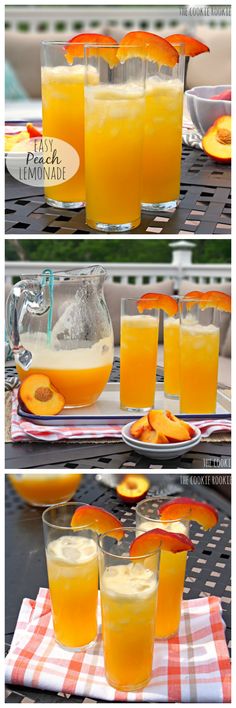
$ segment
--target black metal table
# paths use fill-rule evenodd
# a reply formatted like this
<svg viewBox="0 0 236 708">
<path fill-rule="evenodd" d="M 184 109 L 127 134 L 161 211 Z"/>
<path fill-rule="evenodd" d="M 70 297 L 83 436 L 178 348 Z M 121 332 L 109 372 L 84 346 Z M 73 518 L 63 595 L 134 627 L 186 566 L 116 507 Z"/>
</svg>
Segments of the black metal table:
<svg viewBox="0 0 236 708">
<path fill-rule="evenodd" d="M 184 593 L 184 600 L 213 594 L 221 597 L 223 616 L 226 626 L 226 640 L 230 651 L 231 628 L 230 545 L 231 527 L 230 520 L 231 516 L 230 501 L 217 491 L 217 475 L 214 475 L 216 489 L 212 488 L 208 475 L 204 475 L 203 484 L 197 484 L 196 475 L 161 474 L 150 474 L 152 485 L 150 491 L 150 495 L 162 494 L 191 496 L 214 505 L 219 513 L 219 522 L 212 530 L 204 532 L 193 522 L 191 530 L 191 537 L 196 547 L 194 553 L 189 554 Z M 41 509 L 26 506 L 12 489 L 6 475 L 6 594 L 6 654 L 9 649 L 21 604 L 24 597 L 35 598 L 39 587 L 48 587 L 44 552 L 41 517 Z M 84 476 L 81 486 L 75 497 L 79 501 L 100 506 L 116 514 L 123 523 L 134 526 L 135 520 L 134 507 L 129 507 L 119 500 L 114 489 L 109 488 L 97 481 L 95 474 L 91 473 Z M 45 703 L 76 702 L 84 702 L 85 698 L 71 696 L 7 685 L 6 703 L 37 702 Z M 227 475 L 226 484 L 228 493 L 230 488 L 230 475 Z M 222 475 L 218 475 L 221 483 Z"/>
<path fill-rule="evenodd" d="M 230 166 L 215 162 L 205 155 L 202 151 L 183 145 L 180 202 L 179 206 L 171 215 L 161 211 L 154 214 L 150 212 L 143 213 L 140 226 L 130 232 L 126 232 L 123 236 L 130 233 L 167 234 L 197 235 L 201 234 L 230 235 L 231 227 L 230 217 L 231 209 L 231 173 Z M 45 203 L 42 188 L 29 187 L 15 180 L 6 171 L 6 220 L 5 231 L 7 236 L 38 234 L 47 236 L 52 234 L 65 235 L 74 234 L 99 233 L 88 227 L 85 221 L 85 209 L 71 209 L 73 210 L 52 208 Z"/>
<path fill-rule="evenodd" d="M 231 468 L 231 443 L 227 442 L 223 443 L 207 443 L 201 442 L 192 450 L 172 460 L 158 461 L 152 460 L 133 451 L 122 441 L 106 440 L 99 442 L 94 440 L 79 442 L 32 442 L 6 443 L 5 450 L 5 469 L 30 469 L 34 468 L 47 469 L 128 469 L 176 469 L 180 468 L 187 469 L 219 469 L 227 471 Z M 110 381 L 119 381 L 119 359 L 115 358 L 111 375 Z M 6 370 L 8 376 L 15 378 L 16 374 L 15 366 L 7 363 Z M 163 367 L 157 367 L 157 381 L 163 382 Z"/>
</svg>

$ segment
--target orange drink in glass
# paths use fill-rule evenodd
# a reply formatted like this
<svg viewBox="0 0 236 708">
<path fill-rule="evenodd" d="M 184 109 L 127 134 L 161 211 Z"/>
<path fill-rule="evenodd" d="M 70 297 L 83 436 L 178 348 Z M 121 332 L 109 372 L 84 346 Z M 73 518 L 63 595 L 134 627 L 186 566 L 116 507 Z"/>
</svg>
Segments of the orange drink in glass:
<svg viewBox="0 0 236 708">
<path fill-rule="evenodd" d="M 187 555 L 187 551 L 182 551 L 175 554 L 169 551 L 164 550 L 160 551 L 159 572 L 159 580 L 157 592 L 157 604 L 155 634 L 156 638 L 167 638 L 175 635 L 178 631 L 181 615 L 181 607 L 186 568 Z M 169 497 L 158 497 L 154 498 L 149 498 L 139 503 L 136 508 L 136 524 L 137 534 L 144 533 L 155 528 L 160 528 L 173 533 L 180 533 L 189 536 L 189 523 L 187 520 L 165 521 L 160 521 L 159 508 L 164 501 L 168 501 Z"/>
<path fill-rule="evenodd" d="M 163 66 L 160 70 L 154 62 L 147 62 L 147 76 L 145 92 L 145 114 L 142 183 L 142 208 L 146 210 L 167 209 L 172 209 L 177 206 L 179 200 L 181 164 L 182 140 L 183 85 L 184 58 L 180 56 L 180 61 L 173 69 Z"/>
<path fill-rule="evenodd" d="M 164 313 L 164 392 L 166 397 L 178 397 L 180 388 L 180 358 L 179 335 L 180 328 L 179 324 L 179 315 L 178 312 L 176 316 L 168 316 Z"/>
<path fill-rule="evenodd" d="M 131 528 L 124 528 L 124 538 L 118 542 L 113 538 L 103 535 L 99 537 L 99 557 L 102 615 L 102 625 L 104 648 L 105 671 L 108 683 L 118 690 L 125 691 L 132 691 L 139 690 L 147 684 L 151 677 L 154 642 L 157 587 L 158 558 L 156 553 L 139 557 L 135 562 L 131 562 L 129 551 L 130 543 L 135 537 L 135 530 Z"/>
<path fill-rule="evenodd" d="M 41 74 L 43 133 L 44 137 L 54 137 L 64 141 L 72 146 L 78 153 L 80 162 L 77 172 L 69 179 L 63 183 L 45 188 L 45 197 L 48 204 L 59 207 L 68 208 L 74 208 L 85 205 L 85 175 L 84 152 L 84 92 L 85 72 L 84 59 L 74 58 L 74 64 L 70 65 L 65 56 L 66 47 L 64 42 L 42 42 L 42 70 Z M 96 83 L 98 79 L 95 69 L 91 68 L 87 75 L 87 82 Z"/>
<path fill-rule="evenodd" d="M 97 57 L 91 57 L 89 48 L 85 49 L 88 75 L 88 81 L 85 88 L 85 143 L 86 165 L 86 221 L 91 228 L 104 231 L 121 232 L 134 228 L 140 224 L 141 200 L 141 168 L 144 113 L 144 81 L 145 63 L 138 59 L 130 59 L 123 64 L 119 63 L 112 67 L 103 59 L 97 47 Z M 92 85 L 89 81 L 90 72 L 93 67 L 100 79 L 98 85 Z"/>
<path fill-rule="evenodd" d="M 154 405 L 155 395 L 158 342 L 159 311 L 155 309 L 149 310 L 144 314 L 139 314 L 137 310 L 137 301 L 133 299 L 122 299 L 121 304 L 120 365 L 120 403 L 122 408 L 135 411 L 147 411 Z"/>
<path fill-rule="evenodd" d="M 43 522 L 49 585 L 52 607 L 53 623 L 56 641 L 64 648 L 69 649 L 74 652 L 83 650 L 92 645 L 96 639 L 97 629 L 98 570 L 97 555 L 97 534 L 88 528 L 71 528 L 70 523 L 74 512 L 80 505 L 77 502 L 52 506 L 43 513 Z"/>
<path fill-rule="evenodd" d="M 48 472 L 44 474 L 36 473 L 23 473 L 9 474 L 10 481 L 15 490 L 24 501 L 34 506 L 48 506 L 52 504 L 69 501 L 75 493 L 80 483 L 82 475 L 65 472 L 66 473 Z"/>
<path fill-rule="evenodd" d="M 190 414 L 210 414 L 215 413 L 216 409 L 220 331 L 219 323 L 220 321 L 220 312 L 213 308 L 209 308 L 203 313 L 196 302 L 192 301 L 191 311 L 189 311 L 190 301 L 186 302 L 182 299 L 180 318 L 181 316 L 180 335 L 180 412 Z"/>
</svg>

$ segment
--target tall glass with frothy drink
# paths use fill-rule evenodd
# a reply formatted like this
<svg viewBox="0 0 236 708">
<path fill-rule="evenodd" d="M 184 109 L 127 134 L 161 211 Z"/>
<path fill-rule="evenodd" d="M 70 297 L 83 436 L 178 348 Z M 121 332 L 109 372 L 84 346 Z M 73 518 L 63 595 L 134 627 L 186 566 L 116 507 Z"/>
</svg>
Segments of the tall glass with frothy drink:
<svg viewBox="0 0 236 708">
<path fill-rule="evenodd" d="M 129 298 L 121 300 L 120 363 L 120 402 L 121 408 L 136 412 L 145 413 L 153 407 L 155 398 L 157 358 L 158 348 L 159 316 L 159 311 L 155 308 L 146 310 L 143 314 L 139 314 L 136 299 Z"/>
<path fill-rule="evenodd" d="M 98 570 L 97 553 L 97 534 L 90 529 L 71 527 L 72 516 L 79 505 L 76 501 L 65 504 L 55 505 L 45 510 L 42 516 L 46 554 L 49 585 L 52 607 L 53 624 L 56 641 L 64 648 L 73 651 L 81 651 L 92 645 L 96 639 L 97 629 Z"/>
<path fill-rule="evenodd" d="M 203 296 L 200 305 L 196 299 L 180 299 L 180 412 L 187 414 L 214 414 L 216 410 L 220 332 L 221 316 L 225 314 L 210 306 Z"/>
<path fill-rule="evenodd" d="M 90 47 L 85 48 L 86 62 L 85 113 L 86 220 L 91 228 L 103 231 L 122 232 L 136 227 L 140 224 L 141 204 L 141 171 L 144 112 L 144 88 L 145 62 L 135 57 L 120 63 L 117 58 L 118 47 L 96 47 L 96 56 L 91 56 Z M 97 85 L 92 85 L 89 79 L 93 68 L 97 72 L 98 80 Z M 105 61 L 103 57 L 106 50 L 114 53 L 113 61 Z"/>
<path fill-rule="evenodd" d="M 135 529 L 124 527 L 124 537 L 119 541 L 105 534 L 99 537 L 99 559 L 100 579 L 105 670 L 108 683 L 118 690 L 133 691 L 143 688 L 151 679 L 154 643 L 157 588 L 158 560 L 157 553 L 136 557 L 132 562 L 129 554 L 130 544 L 135 538 Z"/>
<path fill-rule="evenodd" d="M 142 179 L 142 210 L 166 210 L 175 208 L 178 204 L 180 192 L 181 156 L 182 146 L 182 123 L 183 101 L 184 57 L 181 55 L 182 47 L 175 47 L 180 51 L 179 61 L 173 68 L 164 65 L 160 66 L 154 62 L 147 61 L 147 75 L 145 89 L 145 112 L 143 158 Z"/>
<path fill-rule="evenodd" d="M 45 198 L 47 203 L 53 206 L 65 208 L 74 208 L 85 205 L 85 168 L 84 145 L 84 91 L 85 69 L 84 58 L 73 56 L 73 63 L 68 59 L 66 42 L 44 41 L 42 45 L 41 58 L 42 68 L 41 72 L 43 136 L 49 138 L 53 137 L 64 141 L 75 149 L 79 157 L 79 166 L 74 176 L 61 184 L 45 187 Z M 87 83 L 96 83 L 98 79 L 95 71 L 92 66 L 87 75 Z M 77 44 L 79 50 L 81 45 Z"/>
<path fill-rule="evenodd" d="M 160 554 L 159 579 L 157 597 L 157 606 L 155 630 L 155 634 L 156 638 L 167 638 L 175 635 L 178 631 L 181 615 L 181 607 L 185 576 L 187 556 L 187 551 L 182 551 L 175 554 L 169 551 L 163 550 Z M 187 519 L 170 520 L 161 521 L 160 514 L 160 506 L 171 498 L 162 496 L 153 498 L 147 498 L 146 500 L 139 502 L 136 508 L 136 531 L 137 535 L 158 528 L 174 533 L 179 533 L 189 536 L 189 523 Z"/>
</svg>

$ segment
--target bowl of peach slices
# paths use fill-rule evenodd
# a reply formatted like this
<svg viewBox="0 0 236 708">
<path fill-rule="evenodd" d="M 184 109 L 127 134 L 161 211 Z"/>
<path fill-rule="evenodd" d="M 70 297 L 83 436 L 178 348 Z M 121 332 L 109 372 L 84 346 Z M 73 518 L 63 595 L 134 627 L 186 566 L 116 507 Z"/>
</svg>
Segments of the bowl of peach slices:
<svg viewBox="0 0 236 708">
<path fill-rule="evenodd" d="M 126 424 L 122 429 L 122 438 L 126 443 L 140 454 L 153 459 L 172 459 L 177 457 L 188 451 L 200 442 L 201 438 L 201 432 L 196 426 L 185 421 L 177 417 L 169 410 L 150 410 L 148 414 L 132 423 Z"/>
</svg>

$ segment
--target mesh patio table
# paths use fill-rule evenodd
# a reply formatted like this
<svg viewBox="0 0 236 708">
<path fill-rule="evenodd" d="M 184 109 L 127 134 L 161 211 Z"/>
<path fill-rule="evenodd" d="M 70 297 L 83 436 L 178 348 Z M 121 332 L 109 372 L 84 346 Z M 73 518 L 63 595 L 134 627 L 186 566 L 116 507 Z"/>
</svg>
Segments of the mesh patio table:
<svg viewBox="0 0 236 708">
<path fill-rule="evenodd" d="M 201 235 L 200 234 L 230 235 L 231 227 L 230 217 L 231 211 L 231 173 L 230 166 L 214 162 L 201 151 L 187 146 L 183 145 L 182 154 L 182 166 L 180 200 L 180 206 L 170 214 L 163 212 L 152 213 L 144 212 L 140 226 L 130 232 L 125 232 L 124 236 L 130 233 L 170 235 L 169 234 Z M 52 234 L 64 235 L 75 234 L 98 233 L 87 226 L 85 222 L 85 209 L 59 209 L 48 206 L 45 202 L 42 188 L 29 187 L 15 180 L 6 171 L 6 223 L 5 230 L 7 236 L 26 235 L 35 234 L 48 236 Z"/>
<path fill-rule="evenodd" d="M 181 468 L 186 469 L 214 469 L 229 470 L 231 466 L 231 442 L 201 442 L 190 451 L 172 460 L 158 461 L 152 460 L 133 451 L 121 440 L 107 439 L 100 441 L 91 439 L 81 442 L 72 441 L 64 442 L 7 442 L 5 448 L 5 465 L 6 469 L 93 469 L 171 469 Z M 9 362 L 6 366 L 6 381 L 16 383 L 17 378 L 15 366 Z M 119 359 L 115 358 L 110 378 L 111 382 L 119 382 Z M 163 367 L 157 367 L 157 381 L 163 382 Z"/>
<path fill-rule="evenodd" d="M 192 524 L 191 537 L 195 545 L 194 554 L 189 554 L 184 592 L 184 600 L 214 594 L 221 598 L 224 619 L 226 626 L 226 640 L 230 651 L 231 641 L 231 613 L 230 560 L 230 519 L 231 515 L 229 499 L 220 493 L 216 482 L 214 490 L 209 484 L 208 475 L 204 475 L 203 484 L 194 484 L 195 475 L 151 474 L 152 484 L 149 494 L 153 496 L 160 494 L 192 496 L 198 499 L 212 504 L 218 509 L 219 521 L 216 527 L 206 532 L 202 531 L 196 523 Z M 6 477 L 6 623 L 5 627 L 6 637 L 6 654 L 9 649 L 21 604 L 24 597 L 35 598 L 39 587 L 48 587 L 45 560 L 41 516 L 42 510 L 28 506 L 18 497 Z M 96 478 L 100 475 L 90 474 L 84 476 L 81 486 L 75 496 L 76 500 L 100 506 L 116 514 L 121 521 L 131 526 L 135 524 L 135 514 L 134 507 L 127 506 L 117 496 L 115 490 L 104 485 Z M 43 703 L 84 702 L 97 702 L 85 697 L 77 697 L 18 686 L 6 685 L 6 703 L 36 702 Z M 230 497 L 230 475 L 225 475 L 225 487 Z M 32 535 L 34 552 L 32 555 Z M 219 475 L 219 483 L 223 475 Z M 22 572 L 22 568 L 26 568 L 26 572 Z"/>
</svg>

